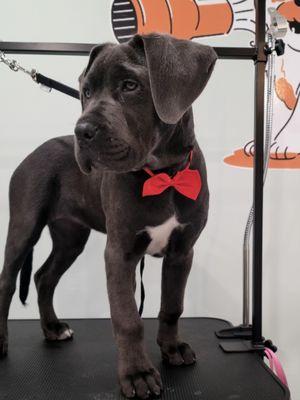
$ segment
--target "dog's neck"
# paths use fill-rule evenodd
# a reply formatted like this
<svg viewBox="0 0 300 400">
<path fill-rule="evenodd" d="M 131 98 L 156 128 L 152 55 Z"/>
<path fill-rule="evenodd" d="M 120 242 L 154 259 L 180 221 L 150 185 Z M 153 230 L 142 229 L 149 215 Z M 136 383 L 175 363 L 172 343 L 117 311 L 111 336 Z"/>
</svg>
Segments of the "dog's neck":
<svg viewBox="0 0 300 400">
<path fill-rule="evenodd" d="M 183 168 L 188 161 L 189 155 L 195 144 L 194 126 L 192 108 L 190 108 L 176 125 L 169 125 L 162 123 L 159 128 L 162 132 L 161 137 L 162 139 L 149 156 L 145 166 L 153 170 L 158 171 L 167 169 L 170 174 L 174 173 Z"/>
</svg>

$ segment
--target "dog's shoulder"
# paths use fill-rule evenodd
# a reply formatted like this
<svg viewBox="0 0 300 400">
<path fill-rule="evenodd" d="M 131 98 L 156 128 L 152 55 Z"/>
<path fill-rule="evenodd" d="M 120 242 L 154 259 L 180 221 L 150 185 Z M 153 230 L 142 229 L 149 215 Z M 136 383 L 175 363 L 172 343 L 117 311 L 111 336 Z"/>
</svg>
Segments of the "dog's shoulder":
<svg viewBox="0 0 300 400">
<path fill-rule="evenodd" d="M 74 152 L 74 135 L 69 135 L 67 136 L 63 136 L 50 139 L 43 143 L 30 153 L 19 165 L 16 169 L 14 175 L 19 172 L 24 171 L 35 171 L 35 174 L 41 173 L 46 174 L 54 170 L 61 170 L 65 166 L 73 168 L 74 166 L 78 169 L 75 159 Z"/>
<path fill-rule="evenodd" d="M 37 148 L 37 150 L 49 150 L 49 148 L 52 152 L 54 148 L 58 151 L 64 151 L 62 152 L 70 151 L 74 152 L 74 135 L 64 135 L 66 136 L 61 136 L 49 139 Z"/>
</svg>

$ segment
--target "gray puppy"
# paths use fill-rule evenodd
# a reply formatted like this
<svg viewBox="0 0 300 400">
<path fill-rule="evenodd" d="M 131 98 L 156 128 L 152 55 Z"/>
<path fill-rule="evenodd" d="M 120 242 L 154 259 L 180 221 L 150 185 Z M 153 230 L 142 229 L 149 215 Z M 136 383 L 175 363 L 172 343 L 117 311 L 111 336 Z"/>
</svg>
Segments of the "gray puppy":
<svg viewBox="0 0 300 400">
<path fill-rule="evenodd" d="M 10 303 L 16 286 L 17 275 L 21 269 L 20 298 L 24 303 L 28 293 L 32 263 L 33 248 L 37 242 L 44 227 L 48 225 L 53 243 L 53 249 L 48 259 L 35 275 L 42 329 L 48 340 L 65 340 L 74 334 L 67 324 L 59 321 L 53 308 L 53 294 L 58 281 L 83 250 L 92 229 L 107 233 L 105 256 L 107 283 L 114 334 L 118 349 L 118 376 L 123 393 L 128 397 L 148 398 L 150 393 L 159 394 L 162 388 L 160 376 L 149 359 L 143 341 L 143 325 L 134 299 L 136 266 L 144 254 L 164 257 L 162 272 L 162 292 L 157 341 L 164 359 L 173 365 L 192 364 L 195 360 L 195 354 L 189 345 L 178 337 L 178 320 L 183 311 L 184 292 L 193 257 L 193 247 L 206 223 L 209 197 L 204 159 L 195 139 L 191 105 L 204 88 L 211 74 L 217 57 L 212 48 L 189 41 L 179 40 L 166 35 L 151 34 L 147 36 L 136 36 L 126 44 L 102 44 L 92 49 L 88 65 L 79 79 L 83 112 L 76 125 L 75 135 L 53 139 L 43 144 L 25 159 L 13 174 L 10 185 L 10 218 L 4 265 L 0 280 L 0 355 L 7 354 L 7 321 Z M 170 186 L 160 194 L 142 197 L 143 184 L 149 177 L 144 168 L 149 168 L 156 173 L 165 172 L 171 177 L 187 167 L 192 149 L 191 169 L 199 171 L 202 182 L 200 193 L 195 201 Z"/>
</svg>

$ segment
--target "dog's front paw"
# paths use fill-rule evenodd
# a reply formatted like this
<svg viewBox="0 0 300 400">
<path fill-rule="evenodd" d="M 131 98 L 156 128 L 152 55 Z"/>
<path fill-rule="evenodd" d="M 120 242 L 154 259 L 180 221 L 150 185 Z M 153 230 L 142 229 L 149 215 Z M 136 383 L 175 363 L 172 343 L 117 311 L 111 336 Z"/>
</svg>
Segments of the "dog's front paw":
<svg viewBox="0 0 300 400">
<path fill-rule="evenodd" d="M 147 357 L 136 353 L 135 360 L 130 360 L 126 358 L 119 360 L 119 380 L 122 392 L 128 398 L 148 399 L 152 396 L 159 396 L 163 388 L 161 378 L 159 372 L 154 367 Z"/>
<path fill-rule="evenodd" d="M 163 360 L 173 366 L 188 365 L 194 364 L 196 361 L 196 357 L 195 353 L 188 343 L 183 342 L 179 342 L 174 343 L 170 343 L 166 342 L 160 343 L 161 352 Z"/>
<path fill-rule="evenodd" d="M 5 357 L 7 355 L 8 349 L 8 343 L 7 336 L 4 336 L 0 335 L 0 359 Z"/>
</svg>

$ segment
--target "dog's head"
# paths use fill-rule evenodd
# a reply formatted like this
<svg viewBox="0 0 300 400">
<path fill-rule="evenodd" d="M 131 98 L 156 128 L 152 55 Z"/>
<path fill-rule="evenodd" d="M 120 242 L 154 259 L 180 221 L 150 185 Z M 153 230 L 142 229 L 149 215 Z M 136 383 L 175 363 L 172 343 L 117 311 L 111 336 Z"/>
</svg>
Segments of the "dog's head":
<svg viewBox="0 0 300 400">
<path fill-rule="evenodd" d="M 75 151 L 76 159 L 82 171 L 89 174 L 92 167 L 121 172 L 126 172 L 142 168 L 150 158 L 153 151 L 167 132 L 173 131 L 165 127 L 177 124 L 204 88 L 212 72 L 217 56 L 212 48 L 189 41 L 176 39 L 166 35 L 151 34 L 146 36 L 136 36 L 126 44 L 112 44 L 108 43 L 97 46 L 92 49 L 87 67 L 79 79 L 83 112 L 75 127 Z"/>
</svg>

